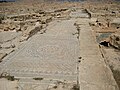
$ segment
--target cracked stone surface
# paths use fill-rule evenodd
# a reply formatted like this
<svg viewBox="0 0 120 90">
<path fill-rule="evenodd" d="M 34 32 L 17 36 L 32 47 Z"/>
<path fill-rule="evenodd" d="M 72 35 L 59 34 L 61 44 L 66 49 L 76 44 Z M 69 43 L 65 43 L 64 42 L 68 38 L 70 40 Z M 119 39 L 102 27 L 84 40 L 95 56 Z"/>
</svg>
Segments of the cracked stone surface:
<svg viewBox="0 0 120 90">
<path fill-rule="evenodd" d="M 69 81 L 72 83 L 77 81 L 77 75 L 78 77 L 77 70 L 77 63 L 79 55 L 79 44 L 78 40 L 75 35 L 74 37 L 72 34 L 76 32 L 76 28 L 74 25 L 75 20 L 65 20 L 59 22 L 49 29 L 47 28 L 48 29 L 46 33 L 41 35 L 40 33 L 39 33 L 31 38 L 23 47 L 11 55 L 5 58 L 1 64 L 1 67 L 3 68 L 0 68 L 2 72 L 6 72 L 16 77 L 17 78 L 31 78 L 30 80 L 27 80 L 27 85 L 26 83 L 26 79 L 20 80 L 19 83 L 21 89 L 24 90 L 33 90 L 33 87 L 35 90 L 39 90 L 37 89 L 35 89 L 31 79 L 36 77 L 40 77 L 48 80 L 45 81 L 44 79 L 43 82 L 37 82 L 33 83 L 36 85 L 39 84 L 39 86 L 38 87 L 42 89 L 40 90 L 44 90 L 47 89 L 48 85 L 51 84 L 50 80 L 64 80 Z"/>
</svg>

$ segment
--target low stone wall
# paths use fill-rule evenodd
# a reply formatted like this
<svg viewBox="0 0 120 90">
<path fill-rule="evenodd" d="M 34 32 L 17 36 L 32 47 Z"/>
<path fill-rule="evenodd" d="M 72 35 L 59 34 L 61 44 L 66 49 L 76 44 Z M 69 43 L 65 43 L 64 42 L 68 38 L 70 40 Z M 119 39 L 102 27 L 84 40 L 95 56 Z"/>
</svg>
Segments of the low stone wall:
<svg viewBox="0 0 120 90">
<path fill-rule="evenodd" d="M 87 8 L 87 12 L 89 13 L 89 16 L 90 14 L 92 18 L 102 17 L 100 16 L 105 17 L 116 17 L 118 15 L 114 13 L 97 13 L 99 12 L 95 13 L 94 13 L 88 9 Z"/>
</svg>

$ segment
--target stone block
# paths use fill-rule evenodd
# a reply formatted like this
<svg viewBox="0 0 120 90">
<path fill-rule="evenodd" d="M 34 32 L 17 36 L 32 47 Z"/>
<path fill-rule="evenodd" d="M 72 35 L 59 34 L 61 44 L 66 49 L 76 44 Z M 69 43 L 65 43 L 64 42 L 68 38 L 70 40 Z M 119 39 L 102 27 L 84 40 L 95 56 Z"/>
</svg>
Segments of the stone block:
<svg viewBox="0 0 120 90">
<path fill-rule="evenodd" d="M 110 40 L 109 43 L 116 48 L 120 49 L 120 33 L 115 33 L 117 34 L 113 34 L 110 36 Z"/>
</svg>

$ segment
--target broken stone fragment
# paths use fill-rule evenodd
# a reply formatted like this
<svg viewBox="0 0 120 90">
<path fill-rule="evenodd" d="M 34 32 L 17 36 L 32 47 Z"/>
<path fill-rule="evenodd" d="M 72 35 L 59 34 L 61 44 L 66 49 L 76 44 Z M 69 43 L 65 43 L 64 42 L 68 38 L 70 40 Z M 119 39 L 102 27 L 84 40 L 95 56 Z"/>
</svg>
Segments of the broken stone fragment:
<svg viewBox="0 0 120 90">
<path fill-rule="evenodd" d="M 0 53 L 0 62 L 2 62 L 2 59 L 6 56 L 8 55 L 5 53 Z"/>
<path fill-rule="evenodd" d="M 25 36 L 27 37 L 23 36 L 20 38 L 20 42 L 22 42 L 28 39 L 29 36 Z"/>
<path fill-rule="evenodd" d="M 52 21 L 52 16 L 45 16 L 47 17 L 42 17 L 41 19 L 41 23 L 44 24 L 48 23 Z"/>
<path fill-rule="evenodd" d="M 116 19 L 112 19 L 114 20 L 110 22 L 111 26 L 111 27 L 116 28 L 120 28 L 120 18 L 114 18 Z"/>
<path fill-rule="evenodd" d="M 116 33 L 111 35 L 110 38 L 110 42 L 109 40 L 110 45 L 114 46 L 115 48 L 120 49 L 120 32 L 118 33 L 119 32 Z"/>
<path fill-rule="evenodd" d="M 20 42 L 27 40 L 27 39 L 38 32 L 42 29 L 42 25 L 38 22 L 36 22 L 35 26 L 32 26 L 28 27 L 24 32 L 23 30 L 23 34 L 20 40 Z"/>
<path fill-rule="evenodd" d="M 49 24 L 42 24 L 42 28 L 46 28 L 48 25 Z"/>
<path fill-rule="evenodd" d="M 10 25 L 9 28 L 9 30 L 14 30 L 15 29 L 15 25 Z"/>
<path fill-rule="evenodd" d="M 45 14 L 45 11 L 41 10 L 36 10 L 35 13 L 44 14 Z"/>
<path fill-rule="evenodd" d="M 40 25 L 40 23 L 38 22 L 36 22 L 35 27 L 39 27 Z"/>
<path fill-rule="evenodd" d="M 4 28 L 3 26 L 4 31 L 10 31 L 11 29 L 11 31 L 15 29 L 16 27 L 14 23 L 10 24 L 11 23 L 4 24 Z"/>
<path fill-rule="evenodd" d="M 4 31 L 9 31 L 8 27 L 4 27 Z"/>
<path fill-rule="evenodd" d="M 68 10 L 69 9 L 64 8 L 63 9 L 59 9 L 54 11 L 55 12 L 60 12 Z"/>
<path fill-rule="evenodd" d="M 15 48 L 15 45 L 13 43 L 9 42 L 4 42 L 6 43 L 1 44 L 1 47 L 7 49 L 11 48 Z"/>
<path fill-rule="evenodd" d="M 1 48 L 0 53 L 6 53 L 7 55 L 14 51 L 16 49 L 12 48 L 9 48 L 11 49 L 2 49 Z"/>
<path fill-rule="evenodd" d="M 16 26 L 15 30 L 17 31 L 15 32 L 21 31 L 20 25 L 18 26 Z"/>
</svg>

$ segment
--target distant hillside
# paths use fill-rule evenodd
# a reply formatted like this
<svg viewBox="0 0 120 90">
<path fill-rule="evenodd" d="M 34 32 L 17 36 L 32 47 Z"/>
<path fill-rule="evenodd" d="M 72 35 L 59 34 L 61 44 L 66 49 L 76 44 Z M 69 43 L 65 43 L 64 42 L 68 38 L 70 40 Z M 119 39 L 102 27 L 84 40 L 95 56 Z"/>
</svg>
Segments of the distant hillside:
<svg viewBox="0 0 120 90">
<path fill-rule="evenodd" d="M 0 0 L 1 2 L 4 1 L 2 2 L 13 1 L 17 1 L 15 0 Z"/>
<path fill-rule="evenodd" d="M 15 2 L 17 0 L 0 0 L 0 2 Z"/>
<path fill-rule="evenodd" d="M 54 1 L 52 2 L 57 1 L 69 1 L 69 2 L 73 1 L 77 2 L 82 1 L 86 1 L 95 2 L 99 1 L 99 2 L 103 1 L 101 2 L 106 2 L 107 1 L 107 2 L 111 1 L 115 2 L 113 1 L 120 1 L 120 0 L 4 0 L 0 0 L 0 2 L 8 2 L 21 1 L 25 2 L 38 1 Z"/>
</svg>

